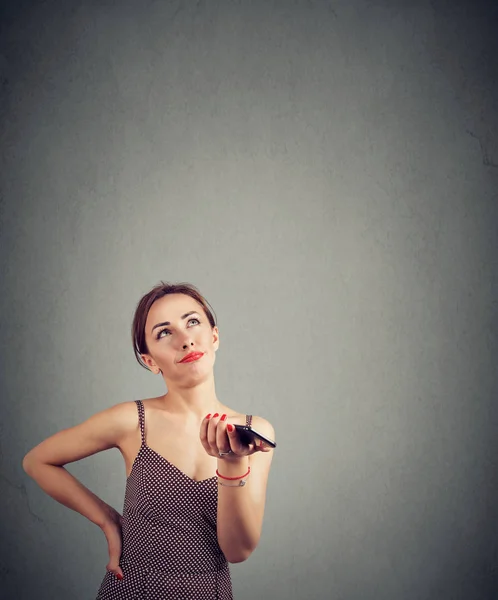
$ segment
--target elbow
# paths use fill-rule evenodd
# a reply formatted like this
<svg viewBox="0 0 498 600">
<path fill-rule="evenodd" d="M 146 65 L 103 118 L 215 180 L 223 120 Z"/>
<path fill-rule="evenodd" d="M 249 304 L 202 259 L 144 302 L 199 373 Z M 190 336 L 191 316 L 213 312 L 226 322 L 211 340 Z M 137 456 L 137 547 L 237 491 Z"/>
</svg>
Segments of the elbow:
<svg viewBox="0 0 498 600">
<path fill-rule="evenodd" d="M 248 559 L 255 549 L 257 544 L 253 544 L 255 545 L 251 547 L 241 548 L 235 549 L 230 552 L 224 552 L 225 556 L 228 562 L 232 564 L 241 563 Z"/>
<path fill-rule="evenodd" d="M 35 467 L 36 462 L 30 450 L 24 457 L 22 463 L 22 467 L 26 474 L 30 476 L 32 476 L 33 471 Z"/>
<path fill-rule="evenodd" d="M 32 464 L 29 453 L 27 453 L 24 457 L 22 463 L 22 467 L 25 472 L 29 475 L 30 473 L 31 464 Z"/>
<path fill-rule="evenodd" d="M 48 463 L 43 461 L 36 457 L 32 450 L 24 456 L 22 463 L 22 467 L 27 475 L 33 478 L 38 471 L 40 467 L 43 468 L 46 466 L 57 467 L 64 467 L 64 464 Z"/>
<path fill-rule="evenodd" d="M 235 553 L 231 555 L 225 555 L 228 562 L 232 564 L 241 563 L 248 559 L 252 552 L 253 551 L 249 551 L 247 552 L 239 553 Z"/>
<path fill-rule="evenodd" d="M 220 548 L 228 562 L 234 564 L 243 562 L 247 560 L 258 546 L 261 532 L 260 527 L 254 527 L 246 529 L 242 528 L 238 529 L 235 527 L 231 528 L 229 532 L 226 532 L 222 529 L 218 534 L 218 541 Z"/>
</svg>

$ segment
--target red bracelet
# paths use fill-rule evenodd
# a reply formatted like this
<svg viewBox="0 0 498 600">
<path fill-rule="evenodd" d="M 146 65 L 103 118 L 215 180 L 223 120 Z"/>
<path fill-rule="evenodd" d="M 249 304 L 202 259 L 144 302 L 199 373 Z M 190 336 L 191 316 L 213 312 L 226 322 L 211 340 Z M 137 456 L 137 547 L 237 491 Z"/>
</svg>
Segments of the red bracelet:
<svg viewBox="0 0 498 600">
<path fill-rule="evenodd" d="M 250 467 L 249 465 L 248 470 L 244 475 L 237 477 L 228 477 L 224 476 L 219 473 L 218 469 L 216 469 L 216 472 L 217 476 L 223 479 L 228 480 L 238 480 L 243 478 L 250 474 Z"/>
</svg>

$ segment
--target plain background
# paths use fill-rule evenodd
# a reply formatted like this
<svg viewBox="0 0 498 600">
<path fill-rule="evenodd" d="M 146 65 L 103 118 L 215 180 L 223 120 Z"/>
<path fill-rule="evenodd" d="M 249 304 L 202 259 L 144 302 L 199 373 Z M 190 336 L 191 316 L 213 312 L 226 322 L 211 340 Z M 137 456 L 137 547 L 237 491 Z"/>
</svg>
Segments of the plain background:
<svg viewBox="0 0 498 600">
<path fill-rule="evenodd" d="M 2 3 L 0 40 L 1 110 L 1 344 L 0 596 L 9 600 L 94 599 L 107 563 L 105 538 L 96 527 L 43 494 L 21 469 L 23 454 L 46 437 L 116 403 L 164 392 L 161 382 L 135 364 L 130 341 L 130 320 L 139 297 L 160 280 L 193 282 L 214 306 L 222 336 L 215 369 L 219 399 L 241 411 L 263 415 L 275 425 L 278 445 L 273 464 L 261 545 L 246 563 L 232 566 L 235 598 L 375 600 L 490 600 L 498 596 L 496 414 L 498 337 L 497 319 L 498 141 L 497 8 L 486 2 L 357 0 L 319 1 L 50 1 Z M 68 467 L 91 489 L 121 511 L 125 473 L 120 453 L 111 450 Z"/>
</svg>

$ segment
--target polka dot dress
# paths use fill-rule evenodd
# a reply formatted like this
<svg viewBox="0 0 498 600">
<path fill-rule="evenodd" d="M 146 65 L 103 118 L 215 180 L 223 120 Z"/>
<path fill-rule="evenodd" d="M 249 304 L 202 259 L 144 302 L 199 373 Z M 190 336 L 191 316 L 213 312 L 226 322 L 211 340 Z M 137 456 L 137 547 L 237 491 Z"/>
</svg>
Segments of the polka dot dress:
<svg viewBox="0 0 498 600">
<path fill-rule="evenodd" d="M 107 572 L 98 591 L 97 600 L 233 600 L 229 566 L 218 544 L 216 528 L 217 512 L 217 476 L 201 481 L 194 481 L 145 444 L 145 413 L 142 401 L 137 401 L 142 443 L 127 481 L 124 504 L 122 529 L 123 547 L 120 563 L 124 576 L 124 580 L 119 581 L 113 573 Z"/>
</svg>

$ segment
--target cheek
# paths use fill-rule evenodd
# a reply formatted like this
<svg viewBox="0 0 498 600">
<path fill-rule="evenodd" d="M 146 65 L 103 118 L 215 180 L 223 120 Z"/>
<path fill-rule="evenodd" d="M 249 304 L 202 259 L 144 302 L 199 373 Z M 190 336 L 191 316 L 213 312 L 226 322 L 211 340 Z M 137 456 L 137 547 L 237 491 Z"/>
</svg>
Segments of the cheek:
<svg viewBox="0 0 498 600">
<path fill-rule="evenodd" d="M 160 360 L 174 355 L 174 353 L 171 345 L 166 339 L 160 343 L 159 342 L 155 348 L 154 355 Z"/>
</svg>

